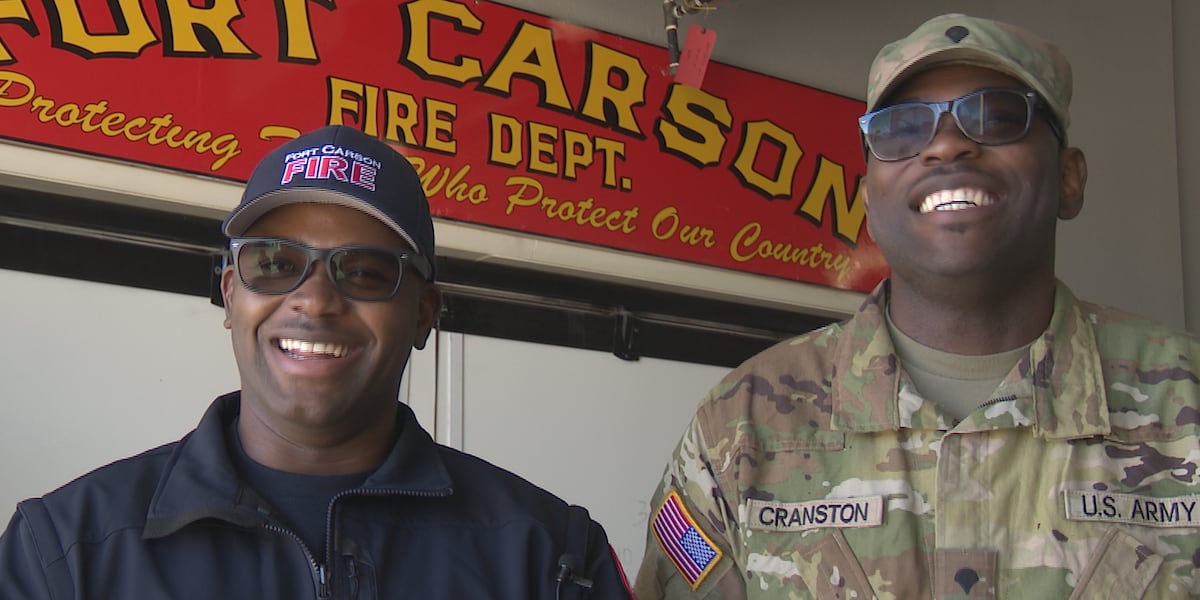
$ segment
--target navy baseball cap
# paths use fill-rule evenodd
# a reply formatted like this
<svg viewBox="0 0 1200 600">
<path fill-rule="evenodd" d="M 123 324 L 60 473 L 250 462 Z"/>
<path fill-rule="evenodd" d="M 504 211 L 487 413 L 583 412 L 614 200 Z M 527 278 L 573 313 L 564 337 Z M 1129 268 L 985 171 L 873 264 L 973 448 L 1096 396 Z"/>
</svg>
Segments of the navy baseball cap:
<svg viewBox="0 0 1200 600">
<path fill-rule="evenodd" d="M 274 208 L 293 203 L 320 203 L 340 205 L 360 210 L 388 225 L 410 246 L 417 256 L 415 260 L 427 262 L 428 269 L 417 269 L 429 273 L 428 280 L 433 282 L 435 273 L 435 237 L 428 201 L 416 172 L 408 160 L 385 143 L 350 126 L 333 125 L 305 133 L 275 149 L 259 162 L 247 182 L 240 203 L 224 220 L 222 230 L 227 237 L 240 237 L 259 218 Z"/>
</svg>

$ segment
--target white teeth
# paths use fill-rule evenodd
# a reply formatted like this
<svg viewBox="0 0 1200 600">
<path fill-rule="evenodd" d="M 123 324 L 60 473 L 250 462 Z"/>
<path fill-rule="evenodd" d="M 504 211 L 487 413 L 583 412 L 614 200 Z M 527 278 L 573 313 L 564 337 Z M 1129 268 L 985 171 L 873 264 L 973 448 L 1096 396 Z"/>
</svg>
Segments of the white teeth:
<svg viewBox="0 0 1200 600">
<path fill-rule="evenodd" d="M 925 198 L 919 207 L 919 212 L 923 214 L 935 211 L 956 211 L 976 207 L 987 206 L 995 203 L 995 198 L 982 190 L 970 188 L 959 188 L 950 190 L 942 190 L 932 193 Z"/>
<path fill-rule="evenodd" d="M 292 339 L 280 339 L 278 343 L 279 348 L 287 352 L 307 355 L 318 354 L 331 356 L 337 358 L 343 357 L 347 354 L 348 350 L 346 346 L 337 344 L 307 341 Z"/>
</svg>

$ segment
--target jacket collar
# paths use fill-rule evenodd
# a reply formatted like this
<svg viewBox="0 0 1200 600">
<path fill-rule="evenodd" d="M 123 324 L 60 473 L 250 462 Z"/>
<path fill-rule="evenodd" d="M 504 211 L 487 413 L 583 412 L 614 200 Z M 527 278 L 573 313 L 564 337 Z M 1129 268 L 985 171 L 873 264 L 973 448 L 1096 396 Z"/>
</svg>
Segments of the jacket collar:
<svg viewBox="0 0 1200 600">
<path fill-rule="evenodd" d="M 1064 283 L 1057 281 L 1053 313 L 1047 329 L 1031 344 L 1028 354 L 1010 371 L 992 400 L 1007 403 L 995 416 L 986 411 L 968 416 L 982 428 L 1030 426 L 1036 435 L 1049 439 L 1068 439 L 1108 434 L 1111 429 L 1100 356 L 1093 329 L 1084 308 Z M 853 318 L 843 324 L 844 331 L 836 338 L 831 395 L 833 405 L 832 428 L 839 430 L 866 432 L 914 427 L 945 430 L 944 419 L 929 418 L 939 413 L 912 391 L 888 332 L 885 313 L 890 291 L 889 280 L 882 281 L 865 299 Z"/>
<path fill-rule="evenodd" d="M 208 408 L 196 429 L 179 441 L 162 472 L 149 508 L 143 538 L 164 537 L 200 519 L 215 518 L 243 527 L 253 527 L 266 523 L 267 515 L 263 500 L 240 480 L 230 454 L 226 433 L 240 411 L 240 391 L 218 397 Z M 389 495 L 449 496 L 453 491 L 453 482 L 441 458 L 439 447 L 419 424 L 408 405 L 400 404 L 398 415 L 398 437 L 389 455 L 358 489 L 359 493 Z"/>
<path fill-rule="evenodd" d="M 1020 362 L 1014 369 L 1032 386 L 1032 397 L 1023 404 L 1033 417 L 1035 430 L 1046 439 L 1069 439 L 1109 434 L 1112 428 L 1100 353 L 1092 323 L 1086 310 L 1065 284 L 1059 281 L 1056 288 L 1054 313 L 1047 329 L 1031 346 L 1027 359 Z"/>
</svg>

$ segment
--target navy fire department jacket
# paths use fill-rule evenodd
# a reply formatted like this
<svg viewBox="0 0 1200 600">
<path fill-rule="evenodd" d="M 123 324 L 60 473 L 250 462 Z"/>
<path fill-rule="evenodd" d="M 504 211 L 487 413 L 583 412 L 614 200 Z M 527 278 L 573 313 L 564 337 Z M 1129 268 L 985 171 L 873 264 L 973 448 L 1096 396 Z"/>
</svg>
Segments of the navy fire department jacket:
<svg viewBox="0 0 1200 600">
<path fill-rule="evenodd" d="M 262 500 L 239 480 L 228 452 L 224 433 L 239 411 L 239 392 L 217 398 L 194 431 L 178 442 L 105 466 L 41 498 L 21 502 L 0 542 L 0 598 L 125 600 L 358 598 L 553 600 L 559 598 L 630 599 L 630 594 L 602 529 L 585 512 L 510 473 L 470 455 L 436 444 L 403 404 L 398 440 L 387 460 L 357 489 L 336 498 L 328 512 L 326 556 L 313 556 L 295 535 L 274 521 Z"/>
</svg>

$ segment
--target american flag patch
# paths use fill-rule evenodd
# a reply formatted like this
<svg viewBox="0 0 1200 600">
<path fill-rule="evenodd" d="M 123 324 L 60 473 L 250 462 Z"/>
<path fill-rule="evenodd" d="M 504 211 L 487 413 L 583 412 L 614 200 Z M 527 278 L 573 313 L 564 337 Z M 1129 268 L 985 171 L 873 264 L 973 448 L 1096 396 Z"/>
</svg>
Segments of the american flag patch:
<svg viewBox="0 0 1200 600">
<path fill-rule="evenodd" d="M 695 591 L 704 579 L 713 569 L 723 555 L 721 551 L 702 531 L 687 510 L 677 492 L 672 490 L 655 513 L 652 523 L 656 538 L 667 555 Z"/>
</svg>

